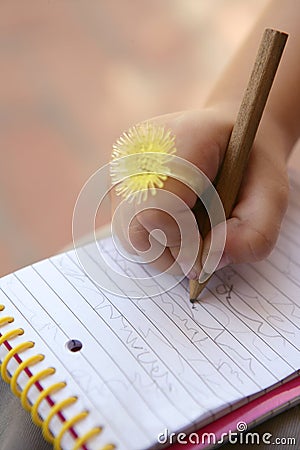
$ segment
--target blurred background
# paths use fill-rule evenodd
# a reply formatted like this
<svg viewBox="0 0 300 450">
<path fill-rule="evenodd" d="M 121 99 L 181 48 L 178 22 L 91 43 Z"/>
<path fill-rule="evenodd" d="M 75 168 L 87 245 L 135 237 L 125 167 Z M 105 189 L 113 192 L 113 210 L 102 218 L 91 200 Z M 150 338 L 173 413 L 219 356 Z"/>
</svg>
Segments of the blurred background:
<svg viewBox="0 0 300 450">
<path fill-rule="evenodd" d="M 112 144 L 121 133 L 133 124 L 153 116 L 184 109 L 200 107 L 211 87 L 268 0 L 29 0 L 7 0 L 0 3 L 0 256 L 0 276 L 36 260 L 52 255 L 72 241 L 71 226 L 73 208 L 81 187 L 92 173 L 110 159 Z M 103 224 L 109 219 L 103 216 Z"/>
</svg>

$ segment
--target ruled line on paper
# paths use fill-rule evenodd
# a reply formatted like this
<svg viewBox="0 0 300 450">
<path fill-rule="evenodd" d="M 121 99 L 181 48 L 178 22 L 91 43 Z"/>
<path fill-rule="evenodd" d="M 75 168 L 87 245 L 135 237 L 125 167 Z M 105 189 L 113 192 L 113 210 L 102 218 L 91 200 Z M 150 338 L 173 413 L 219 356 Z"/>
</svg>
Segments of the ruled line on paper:
<svg viewBox="0 0 300 450">
<path fill-rule="evenodd" d="M 260 310 L 258 311 L 257 305 L 252 305 L 250 300 L 246 300 L 247 295 L 236 292 L 235 293 L 245 305 L 252 309 L 252 310 L 259 320 L 262 320 L 274 330 L 285 340 L 289 341 L 289 336 L 296 333 L 299 334 L 299 327 L 293 324 L 290 320 L 286 320 L 289 326 L 292 325 L 291 329 L 286 330 L 287 337 L 283 335 L 283 331 L 278 324 L 271 323 L 268 319 L 268 315 L 271 316 L 273 312 L 277 311 L 281 318 L 284 323 L 285 317 L 267 297 L 270 293 L 268 295 L 263 293 L 261 289 L 259 290 L 254 287 L 247 279 L 245 271 L 245 267 L 241 267 L 237 269 L 231 269 L 237 278 L 238 279 L 242 279 L 245 285 L 249 287 L 251 293 L 256 292 L 257 296 L 253 296 L 253 300 L 257 301 L 258 305 L 260 306 Z M 253 271 L 250 273 L 256 272 L 259 278 L 261 273 L 254 268 L 256 267 L 247 266 L 247 271 Z M 290 346 L 297 350 L 298 350 L 298 345 L 292 342 L 289 342 Z M 268 284 L 268 280 L 265 276 L 264 279 Z M 268 307 L 271 311 L 267 311 Z"/>
<path fill-rule="evenodd" d="M 111 314 L 118 314 L 117 318 L 121 318 L 121 325 L 126 326 L 129 332 L 129 326 L 135 332 L 136 336 L 130 337 L 134 342 L 134 344 L 139 345 L 138 350 L 144 354 L 150 352 L 146 349 L 150 348 L 154 354 L 156 359 L 155 361 L 155 369 L 152 368 L 152 371 L 156 372 L 157 365 L 158 363 L 163 366 L 163 370 L 169 379 L 171 373 L 170 371 L 163 361 L 159 360 L 159 356 L 151 346 L 145 341 L 140 333 L 135 329 L 133 324 L 125 317 L 117 306 L 117 305 L 110 301 L 108 296 L 102 291 L 102 295 L 105 299 L 105 303 L 102 308 L 106 308 L 108 304 L 111 309 Z M 120 335 L 121 328 L 117 329 L 113 328 L 107 319 L 99 313 L 98 307 L 93 306 L 86 297 L 85 299 L 83 293 L 74 283 L 74 279 L 68 275 L 61 273 L 65 278 L 77 291 L 88 304 L 92 308 L 94 309 L 100 320 L 106 323 L 106 324 L 110 330 L 120 342 L 125 349 L 130 352 L 135 359 L 135 361 L 143 370 L 151 382 L 155 381 L 155 377 L 151 378 L 145 368 L 145 364 L 143 365 L 140 359 L 135 357 L 135 353 L 131 352 L 128 346 L 121 340 Z M 187 412 L 182 406 L 176 404 L 176 400 L 172 398 L 174 387 L 170 383 L 169 389 L 171 393 L 168 398 L 169 400 L 177 410 L 182 408 L 182 413 Z M 87 280 L 96 292 L 100 292 L 98 288 L 88 277 Z M 69 254 L 67 256 L 75 267 L 79 268 Z M 195 396 L 194 399 L 197 403 L 198 408 L 203 406 Z M 167 396 L 168 391 L 160 389 L 164 396 Z M 172 372 L 172 376 L 179 382 L 179 379 Z M 186 392 L 185 395 L 189 394 L 180 382 L 180 387 L 184 388 Z M 161 371 L 159 372 L 157 377 L 162 377 Z M 155 383 L 159 389 L 160 387 L 157 380 Z M 58 266 L 53 262 L 52 262 L 58 270 L 60 270 Z M 141 342 L 136 342 L 138 336 Z M 177 401 L 179 395 L 176 391 Z M 145 363 L 149 365 L 149 360 Z M 139 346 L 143 344 L 143 348 Z"/>
<path fill-rule="evenodd" d="M 57 292 L 57 288 L 55 289 L 50 286 L 41 273 L 41 264 L 37 273 L 40 277 L 60 300 L 63 305 L 69 310 L 68 322 L 71 322 L 71 314 L 75 321 L 73 328 L 75 330 L 80 324 L 80 332 L 84 336 L 86 348 L 89 344 L 92 350 L 96 351 L 93 342 L 97 344 L 98 348 L 97 352 L 101 349 L 105 361 L 103 373 L 99 371 L 99 367 L 96 367 L 96 358 L 87 358 L 82 351 L 82 355 L 87 363 L 93 369 L 95 377 L 100 377 L 102 381 L 126 412 L 145 434 L 151 437 L 151 427 L 145 425 L 145 419 L 147 412 L 151 420 L 153 425 L 157 419 L 163 422 L 159 418 L 159 411 L 156 418 L 147 400 L 137 391 L 135 386 L 125 370 L 121 366 L 119 361 L 111 355 L 105 346 L 101 343 L 99 339 L 95 337 L 95 332 L 92 334 L 89 329 L 93 321 L 87 321 L 88 317 L 85 315 L 83 320 L 82 313 L 78 314 L 71 310 L 71 305 L 67 304 L 67 296 L 70 300 L 69 294 L 65 293 L 65 299 Z M 134 401 L 139 401 L 141 405 L 144 403 L 143 411 L 145 416 L 143 421 L 141 417 L 136 415 L 126 400 L 119 392 L 123 383 L 127 396 L 139 396 Z M 106 346 L 107 344 L 107 336 L 113 337 L 109 334 L 109 330 L 106 326 L 105 330 Z M 111 378 L 103 378 L 108 372 L 112 373 Z M 47 266 L 46 270 L 47 274 L 49 278 L 51 269 Z M 109 371 L 109 363 L 114 364 Z M 56 274 L 56 283 L 60 283 Z M 73 289 L 73 295 L 75 296 L 75 289 Z M 97 322 L 98 328 L 101 324 Z M 91 314 L 95 311 L 90 310 Z M 97 356 L 99 359 L 99 352 Z"/>
<path fill-rule="evenodd" d="M 39 306 L 41 308 L 48 314 L 49 318 L 57 327 L 63 334 L 64 336 L 63 342 L 66 342 L 69 338 L 71 334 L 66 334 L 65 329 L 65 321 L 63 325 L 59 323 L 57 319 L 48 313 L 46 308 L 43 307 L 40 300 L 34 296 L 32 292 L 32 287 L 30 291 L 24 282 L 18 277 L 17 279 L 20 284 L 25 288 Z M 44 333 L 38 333 L 39 337 L 43 341 L 45 345 L 49 347 L 49 350 L 60 362 L 64 367 L 66 373 L 70 373 L 70 368 L 64 363 L 65 353 L 61 351 L 56 353 L 53 352 L 49 346 L 49 342 L 44 338 Z M 84 357 L 83 357 L 90 372 L 89 376 L 94 378 L 96 380 L 100 378 L 101 382 L 105 385 L 105 382 L 99 373 L 93 368 L 92 361 Z M 124 430 L 122 424 L 119 424 L 119 427 L 116 431 L 116 436 L 125 434 L 122 438 L 125 443 L 128 439 L 128 434 Z M 99 396 L 96 403 L 94 398 L 96 391 L 93 387 L 93 396 L 89 397 L 89 399 L 96 409 L 97 410 L 99 406 Z M 104 407 L 101 411 L 103 415 L 105 420 L 110 421 L 112 420 L 111 416 L 106 416 Z M 132 418 L 129 410 L 128 412 L 125 406 L 126 415 L 128 413 L 128 418 Z M 124 406 L 120 403 L 118 407 L 121 412 Z M 68 319 L 69 321 L 73 312 L 70 312 L 70 316 L 68 312 Z M 136 429 L 137 437 L 139 434 L 139 428 Z M 20 276 L 20 274 L 24 269 L 18 272 Z M 130 449 L 130 440 L 128 443 Z M 28 322 L 29 327 L 31 322 Z M 129 423 L 127 425 L 130 429 Z M 62 319 L 63 315 L 59 318 Z M 82 374 L 82 375 L 84 379 L 84 374 Z M 23 315 L 21 310 L 20 313 Z M 16 277 L 16 274 L 13 275 Z M 114 426 L 111 427 L 114 429 Z M 102 394 L 104 395 L 104 391 Z"/>
<path fill-rule="evenodd" d="M 150 323 L 155 329 L 157 333 L 161 334 L 163 338 L 167 341 L 171 349 L 173 348 L 177 352 L 176 347 L 173 341 L 166 337 L 166 333 L 162 335 L 162 330 L 149 318 L 149 314 L 147 314 L 139 308 L 139 309 L 144 317 L 143 316 L 143 321 L 146 323 Z M 187 362 L 187 368 L 193 373 L 193 377 L 192 374 L 190 380 L 191 382 L 195 376 L 196 378 L 198 375 L 195 370 L 195 366 L 197 362 L 197 357 L 199 357 L 199 353 L 198 350 L 195 354 L 195 359 L 193 360 L 194 364 L 193 365 L 189 362 L 186 359 L 186 355 L 180 355 L 183 361 Z M 202 382 L 206 383 L 206 388 L 210 387 L 210 391 L 212 388 L 207 385 L 207 381 L 205 378 Z M 214 383 L 217 389 L 218 389 L 219 383 L 215 382 Z M 214 394 L 217 397 L 219 397 L 219 393 L 215 391 Z M 202 357 L 201 363 L 204 364 L 205 360 L 205 358 L 203 359 Z M 189 341 L 185 339 L 184 342 L 189 345 Z M 137 302 L 136 305 L 137 309 L 138 307 Z M 196 389 L 196 386 L 193 388 Z M 193 347 L 190 348 L 193 349 Z M 172 361 L 169 362 L 172 363 Z"/>
<path fill-rule="evenodd" d="M 300 326 L 300 307 L 294 298 L 284 291 L 280 283 L 272 282 L 273 278 L 266 277 L 263 271 L 253 265 L 254 266 L 249 266 L 252 271 L 256 272 L 257 276 L 261 278 L 265 283 L 273 289 L 274 294 L 272 294 L 272 301 L 267 299 L 266 295 L 264 295 L 265 300 L 271 303 L 275 309 L 277 309 L 277 305 L 281 305 L 292 306 L 293 309 L 292 316 L 286 314 L 280 310 L 281 314 L 293 324 L 298 330 Z M 276 267 L 270 264 L 266 264 L 267 268 L 270 271 L 276 273 Z M 283 300 L 280 302 L 278 302 L 276 297 L 279 297 Z M 293 322 L 292 318 L 296 319 L 297 323 Z M 298 310 L 298 315 L 293 313 Z M 295 286 L 294 291 L 298 288 Z M 286 300 L 288 301 L 284 301 L 284 297 Z"/>
<path fill-rule="evenodd" d="M 193 313 L 195 307 L 184 310 L 182 305 L 175 296 L 168 293 L 165 294 L 169 294 L 170 300 L 173 301 L 192 322 L 195 330 L 199 329 L 204 332 L 205 336 L 209 339 L 232 360 L 231 354 L 235 352 L 235 358 L 238 356 L 244 365 L 235 359 L 235 363 L 244 371 L 246 370 L 249 378 L 256 382 L 257 386 L 261 387 L 257 382 L 256 372 L 254 370 L 257 363 L 261 370 L 261 376 L 263 367 L 264 367 L 271 377 L 269 377 L 269 382 L 276 382 L 277 378 L 273 376 L 272 371 L 267 369 L 261 362 L 255 359 L 253 353 L 249 350 L 248 345 L 235 338 L 234 333 L 230 331 L 229 320 L 225 327 L 224 323 L 209 311 L 208 305 L 212 305 L 212 298 L 209 302 L 201 303 L 196 307 L 201 310 L 198 316 L 199 318 L 201 315 L 201 324 L 198 317 L 198 320 Z M 215 323 L 216 323 L 217 328 L 207 327 L 205 323 L 207 318 Z M 219 340 L 225 336 L 227 339 L 229 335 L 231 341 L 229 346 L 229 343 L 220 344 Z M 225 314 L 232 313 L 227 309 L 223 309 L 220 313 Z M 211 332 L 211 331 L 218 330 L 214 337 Z M 192 337 L 195 342 L 197 338 Z M 187 299 L 187 289 L 185 288 Z M 183 320 L 182 316 L 179 320 Z M 226 348 L 230 350 L 226 352 Z"/>
<path fill-rule="evenodd" d="M 32 322 L 24 315 L 23 304 L 21 309 L 17 305 L 17 301 L 14 295 L 9 296 L 6 289 L 5 291 L 0 284 L 0 296 L 5 298 L 8 300 L 0 299 L 7 306 L 11 303 L 13 304 L 14 312 L 14 317 L 17 324 L 25 329 L 26 336 L 28 340 L 28 333 L 30 333 L 31 338 L 39 348 L 40 352 L 46 356 L 45 361 L 48 365 L 50 360 L 50 366 L 54 365 L 58 371 L 62 365 L 63 369 L 62 373 L 69 375 L 69 368 L 65 360 L 57 358 L 57 354 L 53 345 L 48 345 L 54 342 L 47 338 L 47 334 L 45 328 L 43 327 L 41 332 L 37 330 L 37 327 L 32 328 Z M 112 432 L 111 439 L 117 442 L 122 434 L 122 430 L 114 430 L 114 426 L 111 427 Z M 99 420 L 103 423 L 106 419 L 103 411 L 99 411 L 95 404 L 95 411 L 98 411 L 98 415 L 103 418 Z M 17 278 L 12 284 L 16 287 L 16 281 L 23 289 L 23 286 Z M 47 323 L 52 323 L 52 318 L 48 315 Z M 65 376 L 65 381 L 70 382 L 70 378 Z M 42 309 L 38 313 L 41 320 L 41 314 Z M 124 444 L 126 441 L 126 436 L 124 436 Z M 129 450 L 131 449 L 130 445 L 126 448 Z M 26 287 L 23 292 L 28 292 Z M 46 380 L 48 379 L 42 381 L 43 386 Z M 11 274 L 4 278 L 13 276 Z M 91 398 L 89 398 L 90 403 L 92 404 Z M 56 364 L 53 364 L 54 360 Z M 60 334 L 61 330 L 58 331 Z M 31 296 L 33 295 L 29 292 Z"/>
<path fill-rule="evenodd" d="M 273 378 L 273 382 L 276 382 L 276 378 Z M 220 351 L 221 349 L 223 353 L 224 352 L 225 353 L 223 349 L 224 348 L 220 348 Z M 213 348 L 212 351 L 213 353 Z M 207 353 L 206 356 L 208 353 L 207 351 Z M 170 314 L 169 313 L 169 315 L 170 315 Z M 226 356 L 227 356 L 227 355 L 226 354 Z M 232 369 L 231 368 L 231 370 L 232 370 Z M 226 381 L 226 378 L 225 379 Z"/>
<path fill-rule="evenodd" d="M 216 316 L 209 312 L 209 308 L 212 304 L 215 305 L 212 297 L 206 302 L 202 302 L 196 307 L 201 308 L 201 313 L 199 314 L 202 318 L 204 310 L 206 311 L 221 325 L 222 329 L 231 334 L 232 338 L 236 340 L 236 345 L 240 345 L 244 348 L 246 355 L 243 356 L 247 359 L 249 359 L 249 356 L 253 356 L 255 358 L 255 354 L 249 350 L 249 341 L 247 341 L 243 344 L 242 340 L 243 338 L 243 334 L 239 335 L 239 341 L 234 335 L 234 333 L 237 332 L 237 328 L 232 328 L 235 330 L 230 332 L 230 322 L 226 326 L 226 331 L 225 326 L 221 321 L 216 318 Z M 273 367 L 269 371 L 264 363 L 260 360 L 255 359 L 256 362 L 265 367 L 271 375 L 274 371 Z M 186 311 L 187 315 L 193 320 L 196 325 L 198 323 L 192 315 L 192 309 Z M 226 314 L 232 314 L 232 312 L 225 304 L 222 312 L 226 312 Z M 212 296 L 218 299 L 218 297 L 215 292 L 211 288 L 209 290 Z M 234 345 L 232 350 L 236 350 L 236 354 L 239 354 L 238 347 L 234 349 Z M 252 331 L 247 325 L 244 326 L 248 328 L 249 332 Z M 173 299 L 175 303 L 177 302 L 176 297 Z M 202 323 L 206 321 L 204 316 Z M 274 381 L 279 380 L 275 376 Z M 177 306 L 182 308 L 182 304 Z M 238 314 L 235 314 L 236 318 L 238 318 Z M 187 294 L 188 296 L 187 288 L 185 287 Z M 268 348 L 272 351 L 271 347 Z M 221 283 L 223 281 L 220 279 Z"/>
<path fill-rule="evenodd" d="M 221 349 L 216 345 L 214 350 L 218 352 L 219 350 L 223 353 L 221 356 L 225 358 L 224 364 L 228 363 L 230 368 L 230 373 L 228 373 L 227 378 L 222 372 L 218 371 L 218 367 L 212 362 L 212 354 L 204 353 L 201 349 L 197 347 L 193 341 L 190 341 L 191 345 L 195 348 L 196 353 L 199 352 L 209 361 L 210 361 L 214 368 L 217 369 L 217 373 L 221 374 L 223 378 L 223 383 L 227 381 L 231 386 L 238 390 L 237 386 L 231 380 L 234 374 L 236 369 L 238 368 L 230 357 Z M 174 318 L 170 312 L 166 315 L 163 307 L 158 304 L 155 297 L 151 299 L 154 305 L 155 304 L 160 313 L 166 316 L 166 320 L 170 321 L 169 322 L 168 328 L 173 326 L 173 330 L 174 328 L 185 337 L 182 338 L 186 340 L 187 337 L 183 330 L 178 325 L 174 319 Z M 233 364 L 230 364 L 230 359 Z M 122 269 L 126 271 L 123 266 Z M 213 348 L 211 352 L 213 353 Z M 181 299 L 184 301 L 184 298 Z M 168 295 L 168 293 L 165 294 Z"/>
<path fill-rule="evenodd" d="M 277 354 L 279 359 L 287 364 L 290 368 L 294 369 L 294 368 L 287 359 L 282 356 L 282 352 L 279 347 L 282 343 L 283 348 L 281 350 L 288 350 L 285 348 L 287 344 L 286 339 L 281 333 L 279 329 L 274 324 L 270 324 L 265 315 L 258 313 L 256 308 L 251 305 L 251 300 L 248 302 L 245 301 L 245 295 L 243 296 L 238 293 L 233 291 L 232 294 L 236 296 L 240 301 L 245 303 L 250 310 L 246 313 L 242 308 L 238 308 L 230 304 L 229 307 L 234 313 L 237 316 L 244 322 L 248 322 L 248 326 L 253 330 L 255 337 L 260 338 L 260 341 L 264 341 L 268 348 Z M 290 346 L 290 351 L 294 352 L 297 356 L 293 359 L 297 360 L 299 355 L 298 349 L 292 344 Z M 259 347 L 258 351 L 262 352 L 263 348 Z M 276 339 L 277 341 L 273 343 L 270 341 Z M 272 368 L 275 374 L 276 372 L 276 368 Z M 255 330 L 254 324 L 256 324 L 257 330 Z M 236 272 L 237 276 L 239 276 L 239 272 Z M 262 327 L 266 329 L 262 332 Z M 256 357 L 260 357 L 259 353 Z"/>
<path fill-rule="evenodd" d="M 253 266 L 247 266 L 247 271 L 250 271 L 253 277 L 255 276 L 258 280 L 264 283 L 270 288 L 271 286 L 269 297 L 273 297 L 270 300 L 265 292 L 262 290 L 259 291 L 253 284 L 250 284 L 246 277 L 245 271 L 240 268 L 238 271 L 232 269 L 234 273 L 238 276 L 255 292 L 263 298 L 265 302 L 266 302 L 285 319 L 288 323 L 297 328 L 297 333 L 300 328 L 300 315 L 294 315 L 294 312 L 298 309 L 300 314 L 300 309 L 298 305 L 291 300 L 284 292 L 278 290 L 276 286 L 266 277 L 259 271 Z M 293 310 L 289 314 L 284 312 L 282 306 L 292 306 Z M 283 301 L 276 301 L 274 295 L 279 296 Z M 290 318 L 298 319 L 299 325 L 298 325 Z M 284 297 L 288 300 L 288 303 L 281 298 Z M 295 346 L 298 350 L 298 345 L 295 345 L 291 342 Z M 289 334 L 293 333 L 290 329 Z M 276 289 L 276 291 L 273 290 Z"/>
</svg>

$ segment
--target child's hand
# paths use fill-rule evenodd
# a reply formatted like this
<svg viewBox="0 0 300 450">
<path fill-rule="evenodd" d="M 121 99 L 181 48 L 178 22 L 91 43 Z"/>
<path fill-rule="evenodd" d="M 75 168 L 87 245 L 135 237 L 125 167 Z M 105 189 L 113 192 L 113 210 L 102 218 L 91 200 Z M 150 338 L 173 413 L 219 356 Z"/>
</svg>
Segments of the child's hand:
<svg viewBox="0 0 300 450">
<path fill-rule="evenodd" d="M 282 219 L 286 209 L 288 197 L 288 186 L 285 145 L 279 129 L 273 123 L 271 119 L 265 118 L 257 137 L 250 158 L 247 171 L 241 187 L 237 203 L 227 224 L 227 238 L 224 252 L 219 268 L 231 263 L 251 262 L 265 258 L 271 251 L 277 239 Z M 177 155 L 193 163 L 199 168 L 213 181 L 216 176 L 226 150 L 233 124 L 233 114 L 223 111 L 219 108 L 171 114 L 153 119 L 153 122 L 172 130 L 176 138 Z M 129 235 L 131 245 L 139 251 L 146 251 L 150 246 L 148 233 L 159 228 L 165 233 L 167 245 L 154 264 L 160 271 L 164 271 L 176 261 L 181 270 L 191 279 L 195 279 L 200 275 L 201 267 L 198 261 L 189 269 L 194 262 L 188 259 L 195 242 L 189 241 L 180 261 L 177 257 L 181 242 L 180 231 L 174 220 L 166 212 L 151 209 L 139 213 L 129 225 Z M 180 197 L 191 208 L 195 205 L 196 195 L 186 186 L 170 177 L 164 184 L 164 188 Z M 125 248 L 130 249 L 126 235 L 120 226 L 119 237 Z M 209 235 L 202 245 L 207 248 L 210 244 Z"/>
</svg>

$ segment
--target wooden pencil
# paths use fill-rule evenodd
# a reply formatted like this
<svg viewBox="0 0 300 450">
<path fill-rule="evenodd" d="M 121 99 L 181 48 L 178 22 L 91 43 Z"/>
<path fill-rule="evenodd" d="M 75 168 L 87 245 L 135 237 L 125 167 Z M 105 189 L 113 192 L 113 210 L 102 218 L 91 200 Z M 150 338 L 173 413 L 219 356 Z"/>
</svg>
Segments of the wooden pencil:
<svg viewBox="0 0 300 450">
<path fill-rule="evenodd" d="M 229 142 L 222 164 L 215 181 L 215 186 L 223 204 L 226 218 L 229 218 L 234 207 L 247 164 L 250 153 L 261 118 L 281 57 L 288 36 L 286 33 L 273 29 L 267 28 L 264 32 L 249 80 L 231 135 Z M 190 280 L 190 297 L 191 301 L 195 301 L 203 290 L 207 283 L 210 277 L 204 283 L 200 283 L 196 280 Z M 209 220 L 206 218 L 200 229 L 203 239 L 208 232 L 210 227 Z M 202 217 L 198 217 L 200 209 L 196 208 L 194 212 L 199 225 Z"/>
</svg>

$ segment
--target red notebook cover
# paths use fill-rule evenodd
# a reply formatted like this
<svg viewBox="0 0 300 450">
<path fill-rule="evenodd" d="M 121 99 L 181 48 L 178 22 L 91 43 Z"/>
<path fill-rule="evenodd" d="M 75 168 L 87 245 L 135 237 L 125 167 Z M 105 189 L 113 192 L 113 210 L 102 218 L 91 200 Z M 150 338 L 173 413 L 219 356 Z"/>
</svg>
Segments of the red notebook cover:
<svg viewBox="0 0 300 450">
<path fill-rule="evenodd" d="M 300 402 L 300 375 L 255 399 L 196 431 L 190 434 L 180 433 L 177 436 L 178 441 L 171 446 L 172 450 L 196 450 L 214 448 L 228 441 L 232 443 L 245 443 L 245 440 L 241 442 L 241 438 L 237 437 L 240 433 L 278 413 L 285 409 Z M 258 438 L 263 443 L 272 445 L 272 435 L 265 432 L 263 436 L 258 436 L 248 437 L 248 442 L 250 446 L 252 442 L 251 439 L 256 439 L 253 443 L 257 443 Z M 166 438 L 166 436 L 161 436 L 161 444 Z M 169 435 L 167 442 L 171 443 Z M 174 436 L 172 441 L 176 441 Z"/>
</svg>

